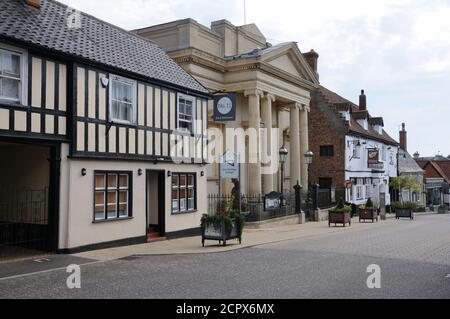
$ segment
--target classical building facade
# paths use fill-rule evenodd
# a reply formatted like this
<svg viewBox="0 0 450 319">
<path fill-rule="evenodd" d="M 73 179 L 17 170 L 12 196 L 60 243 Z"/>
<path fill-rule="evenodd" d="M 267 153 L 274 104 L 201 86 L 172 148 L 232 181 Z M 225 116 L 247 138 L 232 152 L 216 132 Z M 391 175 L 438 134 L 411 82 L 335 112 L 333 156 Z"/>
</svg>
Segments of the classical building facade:
<svg viewBox="0 0 450 319">
<path fill-rule="evenodd" d="M 155 44 L 133 34 L 52 0 L 31 1 L 1 0 L 0 5 L 0 139 L 1 166 L 0 170 L 0 249 L 16 246 L 57 251 L 72 251 L 105 245 L 147 241 L 148 232 L 155 236 L 177 236 L 185 232 L 198 229 L 200 218 L 206 211 L 206 184 L 207 104 L 211 96 L 208 91 L 178 65 Z"/>
<path fill-rule="evenodd" d="M 372 199 L 376 206 L 383 207 L 392 203 L 389 188 L 390 179 L 397 176 L 397 156 L 399 147 L 398 143 L 385 132 L 383 118 L 371 116 L 367 109 L 366 96 L 362 90 L 359 106 L 322 86 L 320 86 L 311 103 L 311 116 L 309 128 L 311 150 L 315 155 L 310 169 L 312 182 L 319 185 L 321 189 L 330 191 L 330 196 L 335 196 L 357 205 L 364 204 L 368 198 Z M 313 65 L 317 67 L 317 62 Z"/>
<path fill-rule="evenodd" d="M 226 135 L 229 129 L 256 129 L 257 132 L 264 127 L 268 137 L 263 139 L 264 134 L 258 134 L 258 140 L 252 143 L 257 145 L 258 162 L 241 164 L 241 192 L 248 194 L 266 194 L 272 191 L 289 190 L 299 181 L 306 188 L 308 184 L 307 166 L 303 154 L 309 150 L 308 123 L 311 94 L 318 86 L 318 76 L 312 70 L 307 60 L 314 60 L 314 52 L 303 55 L 294 41 L 271 46 L 255 24 L 251 24 L 237 27 L 225 20 L 212 22 L 210 29 L 191 19 L 186 19 L 149 27 L 134 31 L 139 35 L 152 40 L 162 47 L 182 67 L 213 93 L 235 93 L 237 102 L 236 119 L 228 122 L 213 121 L 213 104 L 209 103 L 208 118 L 210 132 L 214 130 L 221 132 L 222 138 L 213 142 L 223 151 L 230 150 L 230 142 L 235 138 Z M 230 193 L 232 186 L 231 182 L 226 180 L 221 181 L 219 175 L 219 165 L 213 162 L 208 168 L 208 193 Z M 289 151 L 284 177 L 278 169 L 278 151 L 284 145 Z M 261 161 L 262 148 L 272 159 L 271 163 Z M 248 158 L 251 146 L 246 138 L 244 155 Z M 271 165 L 272 170 L 266 168 Z"/>
</svg>

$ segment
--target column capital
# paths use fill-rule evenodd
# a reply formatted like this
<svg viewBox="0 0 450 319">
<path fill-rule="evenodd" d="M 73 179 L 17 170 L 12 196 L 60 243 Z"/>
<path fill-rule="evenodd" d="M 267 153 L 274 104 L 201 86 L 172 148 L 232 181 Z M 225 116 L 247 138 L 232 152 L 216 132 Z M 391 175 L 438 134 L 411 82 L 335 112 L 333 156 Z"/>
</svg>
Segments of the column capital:
<svg viewBox="0 0 450 319">
<path fill-rule="evenodd" d="M 292 103 L 287 106 L 291 109 L 295 109 L 300 110 L 302 109 L 302 104 L 295 102 Z"/>
<path fill-rule="evenodd" d="M 304 111 L 308 112 L 308 114 L 311 110 L 309 105 L 302 105 L 302 106 L 301 110 Z"/>
<path fill-rule="evenodd" d="M 244 92 L 244 96 L 246 97 L 253 96 L 257 96 L 261 98 L 265 95 L 264 94 L 263 91 L 262 91 L 258 89 L 251 89 L 249 90 L 245 90 Z"/>
<path fill-rule="evenodd" d="M 268 93 L 266 95 L 265 93 L 264 99 L 265 97 L 268 101 L 275 102 L 276 100 L 276 99 L 275 95 Z"/>
</svg>

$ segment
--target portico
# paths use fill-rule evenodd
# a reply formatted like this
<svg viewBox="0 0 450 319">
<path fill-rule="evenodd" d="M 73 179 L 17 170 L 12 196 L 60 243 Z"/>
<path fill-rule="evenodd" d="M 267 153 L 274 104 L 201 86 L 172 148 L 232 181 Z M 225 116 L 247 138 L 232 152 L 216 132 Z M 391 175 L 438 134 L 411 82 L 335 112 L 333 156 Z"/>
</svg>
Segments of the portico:
<svg viewBox="0 0 450 319">
<path fill-rule="evenodd" d="M 290 191 L 299 182 L 304 188 L 308 188 L 308 173 L 303 154 L 309 150 L 308 131 L 308 116 L 310 109 L 311 93 L 318 88 L 318 79 L 295 42 L 289 42 L 276 45 L 269 44 L 257 26 L 253 24 L 237 27 L 225 20 L 213 22 L 210 29 L 191 19 L 186 19 L 150 27 L 135 31 L 140 35 L 153 40 L 167 51 L 169 55 L 200 82 L 213 92 L 236 93 L 236 117 L 234 121 L 218 122 L 213 119 L 213 103 L 209 103 L 208 122 L 209 128 L 221 133 L 221 139 L 213 138 L 214 146 L 220 145 L 223 151 L 234 151 L 239 153 L 239 143 L 234 143 L 237 138 L 245 147 L 244 154 L 239 154 L 247 161 L 241 164 L 241 192 L 247 194 L 265 194 L 282 189 Z M 229 193 L 234 185 L 229 180 L 220 180 L 218 163 L 212 157 L 208 170 L 208 190 L 209 194 Z M 284 146 L 289 152 L 283 178 L 279 169 L 279 149 Z M 230 134 L 229 130 L 240 130 L 245 132 L 245 137 L 239 140 L 234 134 Z M 221 154 L 209 151 L 217 158 Z"/>
</svg>

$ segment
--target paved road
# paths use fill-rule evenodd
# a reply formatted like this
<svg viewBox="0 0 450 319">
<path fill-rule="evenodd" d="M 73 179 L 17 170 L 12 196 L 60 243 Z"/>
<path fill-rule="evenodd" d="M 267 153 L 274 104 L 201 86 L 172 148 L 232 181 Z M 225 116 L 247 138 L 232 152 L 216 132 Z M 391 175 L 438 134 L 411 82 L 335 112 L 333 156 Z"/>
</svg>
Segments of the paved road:
<svg viewBox="0 0 450 319">
<path fill-rule="evenodd" d="M 429 215 L 419 217 L 414 221 L 402 220 L 375 226 L 369 230 L 353 229 L 340 233 L 329 234 L 278 243 L 224 253 L 183 256 L 155 256 L 82 265 L 82 289 L 69 290 L 66 286 L 67 273 L 62 269 L 18 278 L 0 280 L 0 298 L 7 298 L 176 298 L 407 298 L 450 298 L 450 279 L 445 278 L 450 272 L 450 216 Z M 366 269 L 369 264 L 378 264 L 381 268 L 381 289 L 368 289 L 366 285 L 367 276 Z"/>
</svg>

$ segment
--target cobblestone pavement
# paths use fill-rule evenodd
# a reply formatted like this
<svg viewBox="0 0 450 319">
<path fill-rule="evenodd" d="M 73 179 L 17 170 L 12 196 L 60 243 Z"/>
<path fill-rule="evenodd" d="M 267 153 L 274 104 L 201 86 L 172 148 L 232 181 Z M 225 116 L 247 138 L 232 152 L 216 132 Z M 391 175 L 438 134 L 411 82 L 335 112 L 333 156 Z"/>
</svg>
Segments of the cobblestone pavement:
<svg viewBox="0 0 450 319">
<path fill-rule="evenodd" d="M 93 263 L 82 266 L 81 289 L 67 289 L 66 282 L 68 275 L 64 269 L 34 274 L 30 276 L 0 279 L 0 298 L 182 298 L 230 298 L 234 299 L 297 298 L 450 298 L 450 279 L 445 279 L 450 272 L 450 216 L 418 216 L 415 221 L 401 220 L 384 224 L 375 224 L 370 227 L 353 227 L 343 231 L 327 233 L 244 249 L 214 254 L 149 256 Z M 366 282 L 368 275 L 367 266 L 375 263 L 381 267 L 381 289 L 368 289 Z"/>
</svg>

